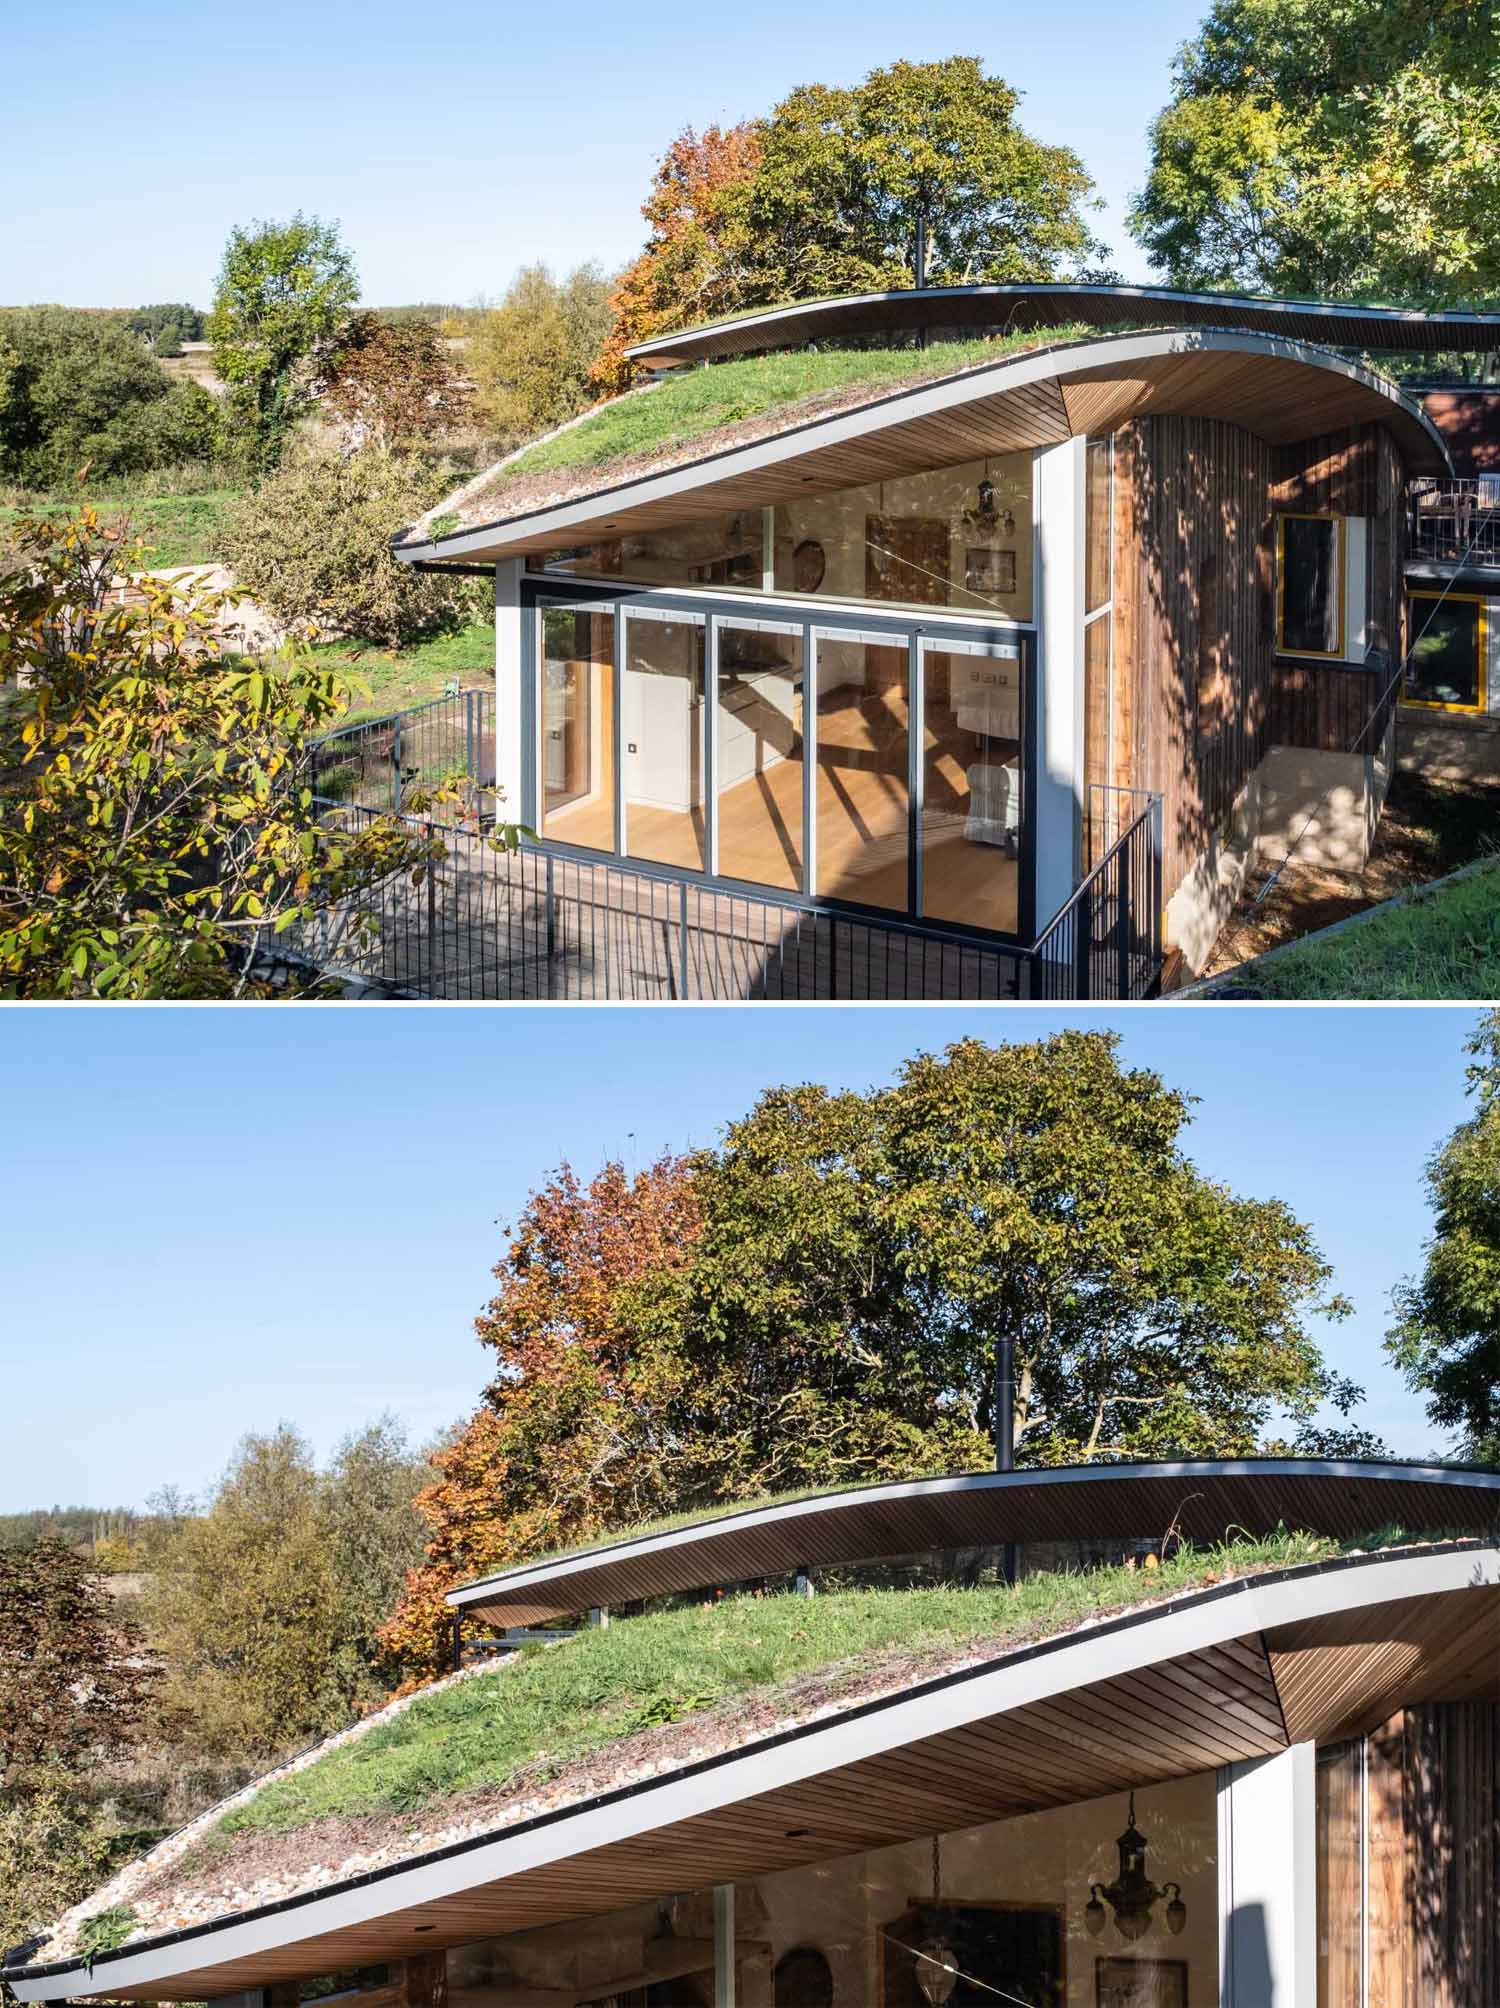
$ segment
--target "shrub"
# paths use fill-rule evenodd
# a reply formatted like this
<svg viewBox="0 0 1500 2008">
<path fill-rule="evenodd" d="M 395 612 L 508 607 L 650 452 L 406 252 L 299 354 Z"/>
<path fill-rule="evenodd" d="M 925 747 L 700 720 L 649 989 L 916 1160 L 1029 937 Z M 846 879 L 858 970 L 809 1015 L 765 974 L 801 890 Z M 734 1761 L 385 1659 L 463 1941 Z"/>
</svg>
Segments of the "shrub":
<svg viewBox="0 0 1500 2008">
<path fill-rule="evenodd" d="M 31 1793 L 0 1795 L 0 1946 L 13 1947 L 53 1921 L 98 1886 L 109 1867 L 111 1844 L 104 1819 L 81 1797 L 76 1776 L 59 1768 L 49 1773 Z"/>
<path fill-rule="evenodd" d="M 425 511 L 447 485 L 448 474 L 413 456 L 366 448 L 346 459 L 325 450 L 295 455 L 240 506 L 231 522 L 224 552 L 241 585 L 288 628 L 302 634 L 342 635 L 388 648 L 454 627 L 480 616 L 487 602 L 483 582 L 416 572 L 397 563 L 390 552 L 390 537 Z"/>
<path fill-rule="evenodd" d="M 52 307 L 0 313 L 0 477 L 38 488 L 71 479 L 85 462 L 97 477 L 215 456 L 220 449 L 219 407 L 201 387 L 175 381 L 124 325 Z"/>
</svg>

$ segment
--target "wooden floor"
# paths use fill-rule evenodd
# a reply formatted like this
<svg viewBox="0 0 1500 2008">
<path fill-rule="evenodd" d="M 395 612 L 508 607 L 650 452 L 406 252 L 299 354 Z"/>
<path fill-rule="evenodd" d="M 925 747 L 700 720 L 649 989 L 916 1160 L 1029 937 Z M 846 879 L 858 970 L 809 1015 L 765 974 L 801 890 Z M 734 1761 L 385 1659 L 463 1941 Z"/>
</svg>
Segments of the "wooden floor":
<svg viewBox="0 0 1500 2008">
<path fill-rule="evenodd" d="M 908 799 L 905 762 L 906 724 L 878 705 L 841 704 L 819 715 L 816 797 L 818 894 L 906 914 Z M 970 841 L 965 835 L 966 775 L 960 751 L 941 747 L 929 732 L 923 918 L 1013 933 L 1018 929 L 1019 866 L 1016 857 L 1003 847 Z M 803 760 L 790 756 L 722 792 L 719 807 L 719 874 L 784 891 L 801 890 Z M 627 803 L 626 848 L 631 857 L 697 872 L 706 869 L 704 814 Z M 548 839 L 606 852 L 613 847 L 613 805 L 596 797 L 546 814 L 541 834 Z"/>
</svg>

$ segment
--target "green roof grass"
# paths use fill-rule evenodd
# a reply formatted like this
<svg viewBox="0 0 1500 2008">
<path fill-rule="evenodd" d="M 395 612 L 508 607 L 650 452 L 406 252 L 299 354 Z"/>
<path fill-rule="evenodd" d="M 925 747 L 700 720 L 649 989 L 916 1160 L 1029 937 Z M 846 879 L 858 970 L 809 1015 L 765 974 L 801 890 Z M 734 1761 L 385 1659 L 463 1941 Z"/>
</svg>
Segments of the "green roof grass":
<svg viewBox="0 0 1500 2008">
<path fill-rule="evenodd" d="M 1466 1000 L 1495 997 L 1500 976 L 1500 856 L 1361 915 L 1330 932 L 1225 973 L 1222 984 L 1277 1000 L 1397 1001 Z"/>
<path fill-rule="evenodd" d="M 524 451 L 500 470 L 497 481 L 544 472 L 598 468 L 673 446 L 781 409 L 854 388 L 871 392 L 957 373 L 1020 352 L 1056 345 L 1100 332 L 1081 324 L 997 338 L 939 343 L 925 350 L 910 347 L 793 351 L 717 363 L 672 377 L 651 389 L 607 402 L 580 423 Z"/>
<path fill-rule="evenodd" d="M 1206 1550 L 1183 1548 L 1157 1568 L 1106 1567 L 1029 1576 L 1016 1586 L 847 1590 L 813 1596 L 743 1594 L 625 1620 L 554 1646 L 526 1647 L 506 1666 L 420 1694 L 402 1713 L 332 1750 L 301 1771 L 270 1781 L 252 1800 L 226 1814 L 203 1844 L 213 1853 L 243 1834 L 292 1832 L 323 1818 L 378 1814 L 411 1815 L 465 1793 L 539 1782 L 571 1762 L 631 1735 L 754 1697 L 762 1711 L 794 1713 L 811 1677 L 821 1675 L 820 1706 L 887 1666 L 903 1680 L 923 1678 L 923 1665 L 970 1646 L 1001 1653 L 1101 1616 L 1235 1576 L 1327 1559 L 1340 1552 L 1336 1542 L 1312 1535 L 1283 1533 Z"/>
</svg>

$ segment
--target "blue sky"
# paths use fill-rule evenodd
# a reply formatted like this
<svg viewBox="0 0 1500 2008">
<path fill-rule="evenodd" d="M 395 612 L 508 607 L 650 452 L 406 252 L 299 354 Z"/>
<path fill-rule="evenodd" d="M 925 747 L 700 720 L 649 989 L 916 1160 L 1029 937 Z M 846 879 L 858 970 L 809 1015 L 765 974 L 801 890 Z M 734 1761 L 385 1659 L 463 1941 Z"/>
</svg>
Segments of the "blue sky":
<svg viewBox="0 0 1500 2008">
<path fill-rule="evenodd" d="M 422 1438 L 475 1406 L 488 1360 L 471 1333 L 509 1222 L 534 1186 L 565 1156 L 581 1170 L 708 1142 L 768 1084 L 804 1079 L 860 1088 L 888 1078 L 904 1056 L 963 1035 L 1033 1037 L 1065 1021 L 1056 1013 L 1016 1009 L 710 1010 L 358 1008 L 23 1009 L 6 1017 L 0 1080 L 6 1119 L 0 1186 L 0 1511 L 54 1503 L 137 1504 L 165 1481 L 196 1491 L 218 1474 L 240 1433 L 294 1420 L 324 1453 L 348 1430 L 389 1406 Z M 1203 1170 L 1254 1196 L 1279 1195 L 1312 1224 L 1358 1314 L 1326 1335 L 1330 1357 L 1371 1389 L 1367 1419 L 1402 1453 L 1442 1446 L 1379 1352 L 1390 1286 L 1417 1264 L 1429 1223 L 1420 1182 L 1425 1158 L 1464 1113 L 1462 1045 L 1475 1009 L 1146 1008 L 1093 1018 L 1122 1028 L 1125 1056 L 1202 1097 L 1189 1147 Z"/>
<path fill-rule="evenodd" d="M 875 65 L 972 52 L 1024 93 L 1022 120 L 1039 137 L 1077 149 L 1108 202 L 1099 227 L 1129 277 L 1150 276 L 1123 229 L 1123 202 L 1144 177 L 1146 125 L 1165 100 L 1171 55 L 1206 13 L 1206 0 L 1168 0 L 1129 9 L 1112 0 L 1053 0 L 1046 7 L 993 9 L 936 0 L 918 8 L 891 0 L 764 0 L 750 9 L 625 8 L 591 0 L 551 8 L 500 3 L 469 14 L 425 11 L 390 0 L 262 0 L 252 8 L 163 0 L 146 12 L 85 0 L 64 10 L 45 0 L 11 0 L 6 12 L 5 66 L 25 87 L 9 93 L 0 133 L 0 181 L 12 194 L 0 243 L 0 300 L 124 306 L 185 297 L 205 306 L 229 226 L 302 208 L 340 221 L 372 304 L 496 297 L 519 265 L 541 257 L 560 267 L 591 256 L 615 266 L 640 248 L 639 208 L 653 163 L 679 129 L 757 115 L 800 82 L 852 83 Z"/>
</svg>

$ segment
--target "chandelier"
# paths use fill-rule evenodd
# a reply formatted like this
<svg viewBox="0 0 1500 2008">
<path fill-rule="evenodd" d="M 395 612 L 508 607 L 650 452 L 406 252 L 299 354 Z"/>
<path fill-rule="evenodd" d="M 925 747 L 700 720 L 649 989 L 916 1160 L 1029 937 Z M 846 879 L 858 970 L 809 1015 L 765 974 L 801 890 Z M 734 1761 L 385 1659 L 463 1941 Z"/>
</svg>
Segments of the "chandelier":
<svg viewBox="0 0 1500 2008">
<path fill-rule="evenodd" d="M 1166 1898 L 1165 1923 L 1174 1936 L 1184 1930 L 1187 1914 L 1179 1883 L 1169 1882 L 1159 1887 L 1149 1877 L 1146 1867 L 1147 1839 L 1136 1827 L 1134 1793 L 1130 1797 L 1127 1828 L 1118 1838 L 1119 1874 L 1110 1885 L 1091 1884 L 1089 1901 L 1084 1910 L 1085 1926 L 1091 1935 L 1099 1936 L 1107 1920 L 1106 1903 L 1113 1909 L 1116 1928 L 1126 1941 L 1137 1941 L 1151 1929 L 1154 1904 Z"/>
<path fill-rule="evenodd" d="M 956 1954 L 942 1932 L 940 1922 L 941 1894 L 941 1866 L 940 1837 L 934 1836 L 932 1841 L 933 1917 L 931 1927 L 914 1951 L 915 1965 L 914 1976 L 918 1987 L 931 2008 L 941 2008 L 953 1992 L 959 1977 Z"/>
</svg>

